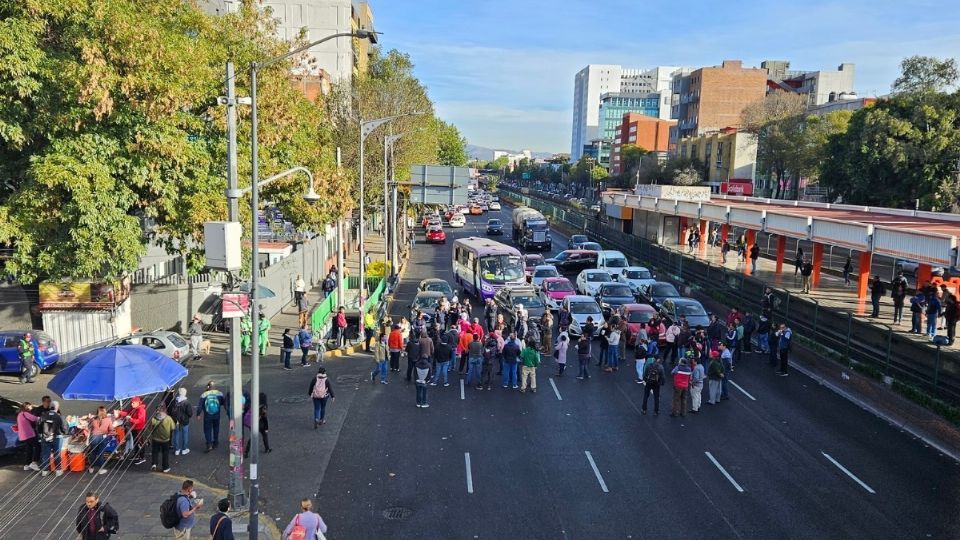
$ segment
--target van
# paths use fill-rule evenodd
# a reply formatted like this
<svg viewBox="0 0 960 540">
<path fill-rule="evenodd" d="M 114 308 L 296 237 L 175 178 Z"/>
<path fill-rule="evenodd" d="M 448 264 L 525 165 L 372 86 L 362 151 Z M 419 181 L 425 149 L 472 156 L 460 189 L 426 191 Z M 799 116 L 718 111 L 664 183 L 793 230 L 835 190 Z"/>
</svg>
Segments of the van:
<svg viewBox="0 0 960 540">
<path fill-rule="evenodd" d="M 620 274 L 623 268 L 629 267 L 629 264 L 622 252 L 614 250 L 602 250 L 597 252 L 597 269 L 607 270 L 612 275 Z"/>
</svg>

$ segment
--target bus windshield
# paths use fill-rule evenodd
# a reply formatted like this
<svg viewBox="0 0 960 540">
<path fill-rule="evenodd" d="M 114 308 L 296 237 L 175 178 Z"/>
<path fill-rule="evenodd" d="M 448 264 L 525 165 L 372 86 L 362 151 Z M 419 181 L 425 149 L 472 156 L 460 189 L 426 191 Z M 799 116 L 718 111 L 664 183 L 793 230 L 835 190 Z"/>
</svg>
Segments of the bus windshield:
<svg viewBox="0 0 960 540">
<path fill-rule="evenodd" d="M 481 275 L 484 281 L 491 283 L 502 283 L 516 281 L 524 278 L 524 267 L 521 257 L 512 255 L 493 255 L 480 258 L 480 265 Z"/>
</svg>

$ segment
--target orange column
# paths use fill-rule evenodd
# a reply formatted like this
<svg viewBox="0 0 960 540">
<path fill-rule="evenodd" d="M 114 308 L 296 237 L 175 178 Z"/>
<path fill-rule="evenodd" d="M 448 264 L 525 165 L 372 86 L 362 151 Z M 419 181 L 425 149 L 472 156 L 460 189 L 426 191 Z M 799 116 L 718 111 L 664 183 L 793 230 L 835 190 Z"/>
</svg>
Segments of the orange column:
<svg viewBox="0 0 960 540">
<path fill-rule="evenodd" d="M 728 237 L 729 231 L 729 225 L 725 223 L 721 225 L 720 240 L 721 245 Z"/>
<path fill-rule="evenodd" d="M 680 234 L 678 234 L 678 244 L 682 246 L 686 244 L 688 236 L 689 231 L 687 229 L 687 217 L 680 217 Z"/>
<path fill-rule="evenodd" d="M 745 241 L 746 245 L 745 247 L 747 255 L 747 259 L 750 264 L 745 264 L 745 271 L 747 275 L 751 275 L 752 264 L 753 260 L 750 260 L 750 250 L 756 242 L 756 231 L 747 229 Z"/>
<path fill-rule="evenodd" d="M 919 290 L 923 288 L 932 278 L 932 269 L 931 265 L 922 263 L 918 265 L 916 272 L 917 282 L 916 288 Z"/>
<path fill-rule="evenodd" d="M 857 296 L 858 300 L 864 300 L 867 295 L 870 278 L 871 264 L 871 252 L 861 252 L 859 258 L 859 263 L 857 271 L 858 275 L 858 279 Z"/>
<path fill-rule="evenodd" d="M 705 252 L 708 241 L 708 222 L 705 220 L 700 220 L 699 222 L 700 242 L 698 247 L 701 254 Z"/>
<path fill-rule="evenodd" d="M 777 237 L 776 267 L 775 273 L 778 275 L 782 272 L 785 257 L 786 241 L 786 237 L 781 235 Z"/>
<path fill-rule="evenodd" d="M 812 263 L 813 267 L 812 282 L 813 287 L 817 287 L 819 284 L 821 269 L 823 258 L 823 245 L 820 243 L 814 243 L 813 248 L 813 254 Z"/>
</svg>

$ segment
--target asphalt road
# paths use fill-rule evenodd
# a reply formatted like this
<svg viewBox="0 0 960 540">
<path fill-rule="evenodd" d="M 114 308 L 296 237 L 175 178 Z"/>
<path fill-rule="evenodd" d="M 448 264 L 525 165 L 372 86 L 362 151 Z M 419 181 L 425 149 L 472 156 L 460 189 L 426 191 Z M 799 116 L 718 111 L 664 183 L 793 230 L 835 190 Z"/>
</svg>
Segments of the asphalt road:
<svg viewBox="0 0 960 540">
<path fill-rule="evenodd" d="M 744 391 L 731 387 L 731 400 L 682 419 L 668 417 L 670 390 L 664 387 L 662 415 L 640 416 L 641 389 L 628 368 L 616 374 L 596 374 L 587 382 L 556 376 L 552 358 L 539 369 L 539 393 L 522 395 L 496 386 L 492 391 L 460 390 L 458 377 L 449 388 L 430 387 L 430 409 L 415 408 L 414 386 L 391 374 L 391 385 L 360 383 L 319 487 L 319 507 L 339 536 L 354 538 L 544 538 L 649 537 L 759 538 L 780 537 L 837 538 L 860 536 L 879 538 L 955 537 L 960 525 L 955 509 L 960 499 L 960 465 L 795 372 L 786 378 L 775 377 L 763 360 L 746 358 L 732 378 Z M 488 217 L 509 218 L 507 207 L 502 212 L 469 218 L 465 229 L 448 229 L 447 245 L 418 245 L 390 310 L 395 318 L 405 314 L 418 281 L 429 276 L 451 280 L 450 255 L 452 238 L 481 234 Z M 555 233 L 555 252 L 566 239 Z"/>
</svg>

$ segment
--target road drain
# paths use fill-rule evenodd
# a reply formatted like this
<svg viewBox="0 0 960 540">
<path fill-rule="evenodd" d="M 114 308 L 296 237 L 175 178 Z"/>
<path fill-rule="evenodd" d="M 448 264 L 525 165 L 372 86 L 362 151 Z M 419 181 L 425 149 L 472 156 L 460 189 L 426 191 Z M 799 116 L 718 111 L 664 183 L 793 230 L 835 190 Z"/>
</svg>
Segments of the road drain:
<svg viewBox="0 0 960 540">
<path fill-rule="evenodd" d="M 394 520 L 403 521 L 408 519 L 412 515 L 413 511 L 412 509 L 401 507 L 393 507 L 384 510 L 382 514 L 386 519 L 390 520 Z"/>
</svg>

